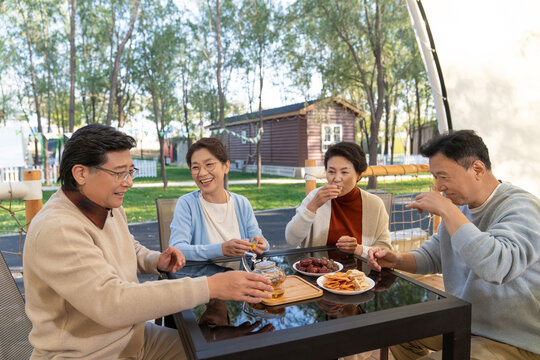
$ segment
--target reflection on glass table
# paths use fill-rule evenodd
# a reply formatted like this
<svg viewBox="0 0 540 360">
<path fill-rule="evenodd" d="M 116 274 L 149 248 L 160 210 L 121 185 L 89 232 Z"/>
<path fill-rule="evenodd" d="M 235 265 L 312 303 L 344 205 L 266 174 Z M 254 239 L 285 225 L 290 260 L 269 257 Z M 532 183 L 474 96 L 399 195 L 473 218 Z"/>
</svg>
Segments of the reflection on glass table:
<svg viewBox="0 0 540 360">
<path fill-rule="evenodd" d="M 364 261 L 351 255 L 339 253 L 339 258 L 344 267 L 342 271 L 350 269 L 359 269 L 375 281 L 375 287 L 369 291 L 358 295 L 344 296 L 324 291 L 321 297 L 306 300 L 301 302 L 272 306 L 268 306 L 261 304 L 253 305 L 232 301 L 223 303 L 223 313 L 227 312 L 227 337 L 236 336 L 242 336 L 260 331 L 276 331 L 329 321 L 344 317 L 361 316 L 366 313 L 437 300 L 439 296 L 429 290 L 396 276 L 391 272 L 384 270 L 380 273 L 371 270 Z M 316 277 L 305 276 L 294 270 L 293 264 L 300 259 L 314 256 L 332 258 L 332 252 L 317 252 L 283 256 L 268 256 L 268 259 L 283 267 L 287 275 L 298 275 L 316 286 Z M 196 266 L 187 266 L 179 272 L 176 276 L 193 276 L 210 275 L 216 272 L 229 270 L 230 268 L 212 264 Z M 199 324 L 207 341 L 215 341 L 215 331 L 208 331 L 208 325 L 203 321 L 208 308 L 207 304 L 194 308 L 195 318 Z M 253 263 L 248 258 L 246 266 L 253 267 Z M 239 330 L 234 332 L 231 327 Z M 233 262 L 229 261 L 228 266 Z"/>
<path fill-rule="evenodd" d="M 174 315 L 187 357 L 191 359 L 242 359 L 273 360 L 277 358 L 305 358 L 332 359 L 422 338 L 442 334 L 444 358 L 457 360 L 469 357 L 471 308 L 469 303 L 390 270 L 379 272 L 372 271 L 362 259 L 339 252 L 335 247 L 319 247 L 307 249 L 291 249 L 269 252 L 264 255 L 278 266 L 282 266 L 287 275 L 294 275 L 315 286 L 317 277 L 301 275 L 291 267 L 295 262 L 312 257 L 333 259 L 343 264 L 343 272 L 352 269 L 361 270 L 375 282 L 375 286 L 367 292 L 350 296 L 317 291 L 314 298 L 303 297 L 301 301 L 270 306 L 259 304 L 254 305 L 233 301 L 213 302 Z M 212 275 L 217 272 L 243 268 L 240 258 L 226 258 L 197 263 L 190 262 L 179 273 L 168 275 L 176 277 Z M 253 270 L 253 263 L 246 261 L 245 267 Z"/>
<path fill-rule="evenodd" d="M 217 299 L 212 299 L 206 306 L 205 310 L 200 317 L 198 322 L 205 337 L 209 342 L 227 339 L 237 337 L 273 331 L 274 329 L 272 325 L 268 324 L 261 326 L 261 321 L 257 320 L 252 322 L 246 321 L 238 325 L 234 325 L 230 322 L 227 309 L 227 304 L 225 301 Z"/>
</svg>

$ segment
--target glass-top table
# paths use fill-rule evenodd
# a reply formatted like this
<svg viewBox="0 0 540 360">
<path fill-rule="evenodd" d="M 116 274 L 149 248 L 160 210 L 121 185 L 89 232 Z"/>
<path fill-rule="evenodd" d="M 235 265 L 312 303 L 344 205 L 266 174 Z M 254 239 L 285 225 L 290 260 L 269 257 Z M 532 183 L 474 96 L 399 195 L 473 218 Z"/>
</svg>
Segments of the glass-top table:
<svg viewBox="0 0 540 360">
<path fill-rule="evenodd" d="M 374 288 L 360 295 L 337 295 L 324 290 L 322 296 L 282 305 L 270 306 L 232 301 L 212 300 L 207 304 L 174 315 L 179 333 L 183 340 L 188 358 L 199 359 L 255 359 L 295 358 L 331 359 L 443 333 L 444 347 L 443 359 L 459 359 L 468 358 L 470 349 L 470 304 L 466 302 L 393 271 L 385 269 L 380 273 L 372 270 L 363 259 L 342 253 L 332 247 L 314 248 L 269 252 L 263 255 L 284 268 L 287 275 L 296 275 L 317 286 L 317 277 L 303 275 L 294 270 L 293 265 L 296 261 L 314 256 L 332 258 L 344 265 L 343 272 L 349 269 L 359 269 L 376 282 Z M 203 276 L 230 270 L 245 270 L 239 257 L 202 262 L 190 262 L 171 278 Z"/>
</svg>

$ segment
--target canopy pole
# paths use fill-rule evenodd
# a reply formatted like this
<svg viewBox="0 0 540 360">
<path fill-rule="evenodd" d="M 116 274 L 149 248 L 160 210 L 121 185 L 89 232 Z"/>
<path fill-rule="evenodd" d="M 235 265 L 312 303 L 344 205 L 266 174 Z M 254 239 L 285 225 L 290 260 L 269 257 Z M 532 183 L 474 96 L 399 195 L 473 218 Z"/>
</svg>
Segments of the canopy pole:
<svg viewBox="0 0 540 360">
<path fill-rule="evenodd" d="M 449 105 L 443 75 L 435 45 L 426 15 L 422 4 L 420 0 L 407 0 L 407 5 L 422 57 L 428 76 L 432 91 L 432 95 L 434 99 L 438 122 L 438 129 L 441 134 L 447 133 L 453 128 L 451 118 Z"/>
</svg>

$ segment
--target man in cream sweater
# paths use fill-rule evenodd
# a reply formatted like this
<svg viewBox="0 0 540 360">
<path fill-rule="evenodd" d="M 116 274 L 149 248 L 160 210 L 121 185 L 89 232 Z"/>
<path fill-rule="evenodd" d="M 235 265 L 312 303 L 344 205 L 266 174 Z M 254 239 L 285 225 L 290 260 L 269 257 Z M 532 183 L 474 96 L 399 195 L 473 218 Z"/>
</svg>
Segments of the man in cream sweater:
<svg viewBox="0 0 540 360">
<path fill-rule="evenodd" d="M 471 359 L 540 359 L 540 200 L 533 195 L 511 184 L 499 182 L 492 172 L 487 148 L 480 137 L 470 130 L 462 130 L 432 140 L 421 149 L 423 155 L 429 157 L 430 169 L 434 177 L 437 191 L 421 194 L 408 207 L 440 215 L 442 222 L 435 235 L 420 248 L 409 253 L 395 253 L 387 249 L 373 248 L 369 250 L 369 261 L 375 268 L 390 267 L 423 274 L 443 272 L 446 292 L 472 303 L 471 346 Z M 438 336 L 390 348 L 397 359 L 440 359 L 442 337 Z M 428 355 L 429 349 L 437 352 Z"/>
<path fill-rule="evenodd" d="M 185 263 L 184 255 L 172 246 L 162 253 L 149 250 L 137 242 L 129 232 L 126 216 L 122 206 L 124 195 L 133 184 L 132 180 L 137 175 L 129 151 L 136 144 L 134 139 L 108 126 L 93 124 L 79 129 L 66 144 L 60 167 L 61 189 L 56 192 L 32 221 L 25 242 L 23 263 L 27 313 L 33 325 L 29 338 L 34 348 L 32 359 L 64 359 L 73 358 L 96 359 L 177 359 L 186 358 L 177 330 L 156 326 L 145 321 L 206 303 L 212 298 L 256 302 L 269 295 L 263 292 L 273 290 L 264 276 L 243 272 L 233 271 L 205 277 L 138 283 L 137 272 L 157 274 L 159 270 L 177 272 Z"/>
</svg>

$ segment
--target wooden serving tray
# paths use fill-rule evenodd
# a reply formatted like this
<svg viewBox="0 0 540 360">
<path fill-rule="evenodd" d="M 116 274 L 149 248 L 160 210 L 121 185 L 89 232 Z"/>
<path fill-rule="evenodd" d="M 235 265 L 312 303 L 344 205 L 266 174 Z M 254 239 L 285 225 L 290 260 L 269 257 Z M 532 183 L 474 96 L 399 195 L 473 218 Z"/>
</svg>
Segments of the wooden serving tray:
<svg viewBox="0 0 540 360">
<path fill-rule="evenodd" d="M 261 300 L 263 304 L 271 306 L 279 305 L 318 297 L 323 295 L 323 291 L 318 287 L 308 282 L 302 278 L 295 275 L 288 275 L 282 285 L 285 291 L 283 295 L 279 298 L 265 299 Z"/>
</svg>

